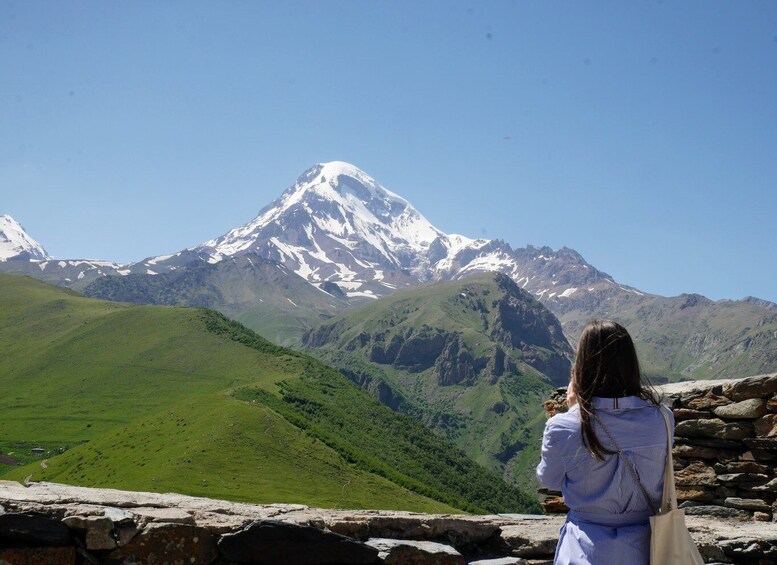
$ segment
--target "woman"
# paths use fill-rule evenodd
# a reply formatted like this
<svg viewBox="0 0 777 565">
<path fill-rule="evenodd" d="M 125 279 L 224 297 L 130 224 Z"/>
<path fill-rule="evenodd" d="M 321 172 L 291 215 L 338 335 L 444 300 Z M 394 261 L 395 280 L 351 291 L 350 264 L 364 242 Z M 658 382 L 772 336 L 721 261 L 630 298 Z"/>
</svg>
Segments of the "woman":
<svg viewBox="0 0 777 565">
<path fill-rule="evenodd" d="M 561 529 L 554 564 L 591 564 L 596 565 L 645 564 L 649 562 L 650 538 L 649 518 L 660 506 L 667 449 L 666 425 L 655 397 L 641 379 L 638 360 L 632 340 L 624 327 L 610 320 L 594 320 L 584 328 L 578 347 L 567 397 L 571 410 L 548 419 L 543 438 L 541 461 L 537 468 L 537 479 L 547 488 L 561 491 L 570 510 L 565 524 Z"/>
</svg>

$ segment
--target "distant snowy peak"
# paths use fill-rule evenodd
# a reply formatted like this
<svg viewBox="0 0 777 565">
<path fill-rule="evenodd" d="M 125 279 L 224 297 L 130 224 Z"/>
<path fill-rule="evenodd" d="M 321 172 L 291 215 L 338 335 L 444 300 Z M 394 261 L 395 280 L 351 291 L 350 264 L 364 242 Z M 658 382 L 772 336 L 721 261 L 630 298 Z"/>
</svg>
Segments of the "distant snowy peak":
<svg viewBox="0 0 777 565">
<path fill-rule="evenodd" d="M 6 261 L 10 259 L 45 260 L 50 258 L 48 254 L 43 247 L 29 236 L 24 229 L 15 219 L 8 215 L 2 215 L 0 218 L 0 261 Z"/>
<path fill-rule="evenodd" d="M 253 252 L 282 263 L 311 282 L 330 280 L 349 282 L 355 273 L 373 269 L 419 269 L 434 241 L 446 234 L 436 228 L 407 201 L 382 186 L 371 177 L 353 165 L 339 161 L 317 164 L 302 174 L 293 186 L 284 191 L 279 198 L 261 210 L 254 220 L 223 235 L 187 251 L 207 255 L 211 263 L 239 253 Z"/>
<path fill-rule="evenodd" d="M 132 267 L 134 273 L 150 268 L 155 272 L 174 269 L 196 259 L 214 264 L 228 257 L 251 254 L 275 261 L 325 291 L 334 283 L 350 298 L 377 298 L 420 281 L 457 279 L 481 272 L 498 271 L 509 275 L 524 288 L 539 297 L 562 299 L 614 283 L 607 275 L 592 268 L 574 251 L 566 249 L 534 248 L 514 249 L 502 240 L 473 239 L 457 234 L 447 234 L 436 228 L 406 200 L 387 189 L 359 168 L 341 161 L 316 164 L 306 171 L 274 201 L 260 211 L 254 220 L 219 237 L 174 255 L 158 257 Z"/>
</svg>

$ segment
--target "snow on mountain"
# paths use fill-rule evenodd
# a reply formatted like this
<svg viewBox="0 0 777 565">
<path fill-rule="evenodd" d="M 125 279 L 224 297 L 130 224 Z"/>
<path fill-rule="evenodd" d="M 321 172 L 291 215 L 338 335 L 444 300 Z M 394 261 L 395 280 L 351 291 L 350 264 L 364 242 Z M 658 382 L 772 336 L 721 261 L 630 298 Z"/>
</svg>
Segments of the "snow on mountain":
<svg viewBox="0 0 777 565">
<path fill-rule="evenodd" d="M 13 218 L 9 215 L 2 215 L 0 218 L 0 261 L 6 261 L 10 259 L 35 259 L 42 260 L 49 259 L 49 256 L 43 247 L 28 235 L 22 226 Z"/>
<path fill-rule="evenodd" d="M 354 166 L 343 162 L 336 161 L 317 165 L 307 171 L 275 201 L 261 211 L 253 221 L 235 229 L 220 238 L 203 243 L 199 248 L 211 248 L 213 254 L 229 256 L 252 247 L 259 241 L 273 239 L 267 237 L 267 227 L 279 227 L 271 231 L 277 234 L 274 244 L 281 253 L 291 257 L 297 253 L 299 245 L 278 244 L 281 235 L 290 235 L 304 243 L 315 235 L 324 234 L 349 250 L 362 247 L 366 243 L 382 258 L 399 267 L 402 262 L 398 256 L 405 252 L 422 252 L 442 233 L 438 230 L 405 200 L 381 186 L 376 181 Z M 315 254 L 321 251 L 314 244 Z"/>
<path fill-rule="evenodd" d="M 354 165 L 340 161 L 316 164 L 305 172 L 277 199 L 261 210 L 253 220 L 217 238 L 174 254 L 151 257 L 131 265 L 120 265 L 107 262 L 51 261 L 41 246 L 34 242 L 12 218 L 4 215 L 0 224 L 0 262 L 17 257 L 32 260 L 22 269 L 15 260 L 13 270 L 36 274 L 50 281 L 80 288 L 102 276 L 135 274 L 152 275 L 171 271 L 194 262 L 218 263 L 228 257 L 257 255 L 282 265 L 323 292 L 358 299 L 380 298 L 401 288 L 427 281 L 456 279 L 482 272 L 497 271 L 507 274 L 521 286 L 545 302 L 578 300 L 587 293 L 618 286 L 609 276 L 594 269 L 572 250 L 527 247 L 515 249 L 501 240 L 472 239 L 462 235 L 445 233 L 434 226 L 406 200 L 383 186 Z"/>
<path fill-rule="evenodd" d="M 317 164 L 305 172 L 277 199 L 261 210 L 254 220 L 219 237 L 171 256 L 151 258 L 130 267 L 132 272 L 146 272 L 152 266 L 155 273 L 174 269 L 195 260 L 217 263 L 227 257 L 252 253 L 276 261 L 327 293 L 334 283 L 348 298 L 376 298 L 389 294 L 399 288 L 431 280 L 450 280 L 481 272 L 498 271 L 509 275 L 519 284 L 539 297 L 552 300 L 566 299 L 586 288 L 615 284 L 607 275 L 592 268 L 574 251 L 528 248 L 514 249 L 501 240 L 472 239 L 459 234 L 446 234 L 434 226 L 406 200 L 387 189 L 354 165 L 339 161 Z"/>
<path fill-rule="evenodd" d="M 211 263 L 242 253 L 255 253 L 283 264 L 315 285 L 328 281 L 336 283 L 348 296 L 374 298 L 424 277 L 428 264 L 427 253 L 434 242 L 447 236 L 435 227 L 407 201 L 382 186 L 371 177 L 351 164 L 335 161 L 316 165 L 304 173 L 276 200 L 263 209 L 254 220 L 218 238 L 187 250 L 182 254 L 203 257 Z M 162 265 L 180 262 L 181 258 L 177 257 L 171 260 L 155 259 Z"/>
</svg>

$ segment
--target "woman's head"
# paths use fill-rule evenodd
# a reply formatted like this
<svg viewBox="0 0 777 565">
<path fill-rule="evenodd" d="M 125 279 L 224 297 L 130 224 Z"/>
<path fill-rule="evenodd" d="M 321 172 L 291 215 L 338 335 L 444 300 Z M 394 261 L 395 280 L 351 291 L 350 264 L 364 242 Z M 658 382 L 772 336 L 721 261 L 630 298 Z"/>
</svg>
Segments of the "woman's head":
<svg viewBox="0 0 777 565">
<path fill-rule="evenodd" d="M 580 407 L 583 441 L 595 457 L 602 458 L 602 454 L 607 452 L 599 441 L 594 432 L 591 419 L 592 411 L 591 398 L 596 397 L 612 398 L 630 396 L 638 396 L 653 403 L 657 401 L 648 386 L 643 385 L 636 351 L 631 337 L 623 326 L 610 320 L 593 320 L 583 330 L 578 346 L 570 384 Z"/>
<path fill-rule="evenodd" d="M 608 320 L 593 320 L 584 329 L 579 341 L 574 365 L 572 371 L 572 383 L 578 398 L 635 396 L 640 394 L 642 387 L 639 364 L 635 348 L 631 338 L 626 329 L 618 323 Z"/>
</svg>

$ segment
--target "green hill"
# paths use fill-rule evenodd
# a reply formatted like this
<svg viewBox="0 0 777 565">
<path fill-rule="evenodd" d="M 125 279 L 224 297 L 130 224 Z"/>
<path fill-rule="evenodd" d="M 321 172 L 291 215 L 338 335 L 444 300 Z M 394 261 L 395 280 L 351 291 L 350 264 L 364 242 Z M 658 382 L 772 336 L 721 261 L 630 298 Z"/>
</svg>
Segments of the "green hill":
<svg viewBox="0 0 777 565">
<path fill-rule="evenodd" d="M 326 507 L 363 508 L 399 508 L 423 511 L 529 511 L 538 508 L 532 499 L 497 479 L 411 419 L 388 411 L 334 370 L 309 357 L 276 346 L 212 310 L 151 306 L 138 306 L 95 300 L 21 276 L 0 275 L 0 384 L 4 393 L 0 399 L 0 451 L 26 465 L 0 467 L 3 478 L 42 480 L 135 490 L 167 491 L 253 502 L 294 502 Z M 30 455 L 30 448 L 40 446 L 48 452 L 41 456 Z"/>
<path fill-rule="evenodd" d="M 511 481 L 530 486 L 533 480 L 533 464 L 537 458 L 538 442 L 545 420 L 542 404 L 555 385 L 568 383 L 572 351 L 555 316 L 503 274 L 485 274 L 458 281 L 437 283 L 398 292 L 390 296 L 343 313 L 307 333 L 303 339 L 304 345 L 326 362 L 337 367 L 351 379 L 392 409 L 410 415 L 454 443 L 474 460 Z"/>
</svg>

